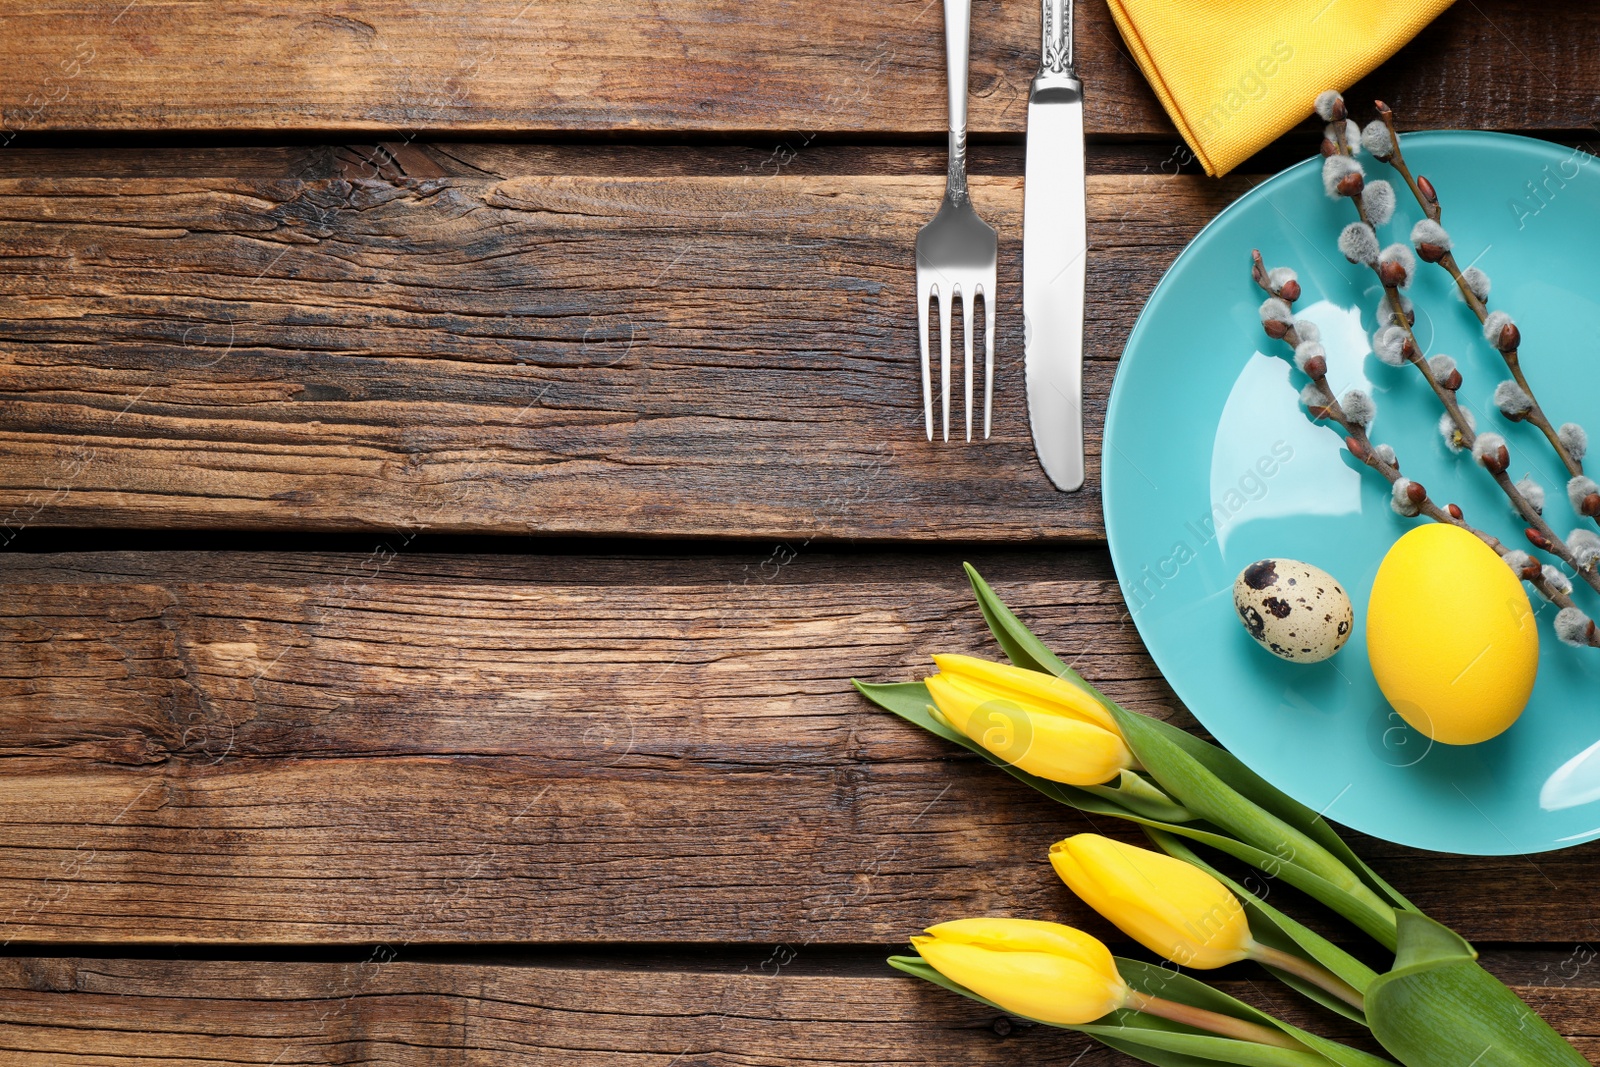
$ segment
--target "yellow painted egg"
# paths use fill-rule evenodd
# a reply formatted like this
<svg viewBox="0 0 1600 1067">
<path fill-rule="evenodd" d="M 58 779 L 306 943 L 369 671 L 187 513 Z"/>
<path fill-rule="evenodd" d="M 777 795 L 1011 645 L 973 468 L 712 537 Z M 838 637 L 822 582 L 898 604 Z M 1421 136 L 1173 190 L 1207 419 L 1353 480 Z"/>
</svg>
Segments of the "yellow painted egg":
<svg viewBox="0 0 1600 1067">
<path fill-rule="evenodd" d="M 1432 522 L 1407 532 L 1390 548 L 1375 577 L 1366 615 L 1368 657 L 1379 687 L 1394 709 L 1414 728 L 1438 742 L 1454 745 L 1474 744 L 1493 738 L 1511 726 L 1523 711 L 1534 687 L 1538 657 L 1536 618 L 1520 579 L 1500 557 L 1473 534 L 1453 525 Z"/>
</svg>

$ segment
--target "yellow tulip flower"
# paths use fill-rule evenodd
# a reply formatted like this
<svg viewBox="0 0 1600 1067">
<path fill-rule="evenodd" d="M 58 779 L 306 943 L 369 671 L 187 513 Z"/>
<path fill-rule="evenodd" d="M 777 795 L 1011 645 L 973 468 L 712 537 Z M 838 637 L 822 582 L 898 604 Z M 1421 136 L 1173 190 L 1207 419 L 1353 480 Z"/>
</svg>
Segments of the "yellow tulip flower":
<svg viewBox="0 0 1600 1067">
<path fill-rule="evenodd" d="M 923 959 L 946 977 L 1008 1011 L 1041 1022 L 1067 1026 L 1091 1022 L 1124 1005 L 1130 993 L 1108 949 L 1096 939 L 1073 928 L 1051 922 L 1005 918 L 972 918 L 937 924 L 911 942 Z"/>
<path fill-rule="evenodd" d="M 1037 671 L 966 655 L 940 654 L 931 657 L 944 674 L 969 680 L 1013 701 L 1028 710 L 1047 714 L 1066 715 L 1096 724 L 1111 732 L 1119 732 L 1114 719 L 1098 699 L 1070 681 Z"/>
<path fill-rule="evenodd" d="M 1232 892 L 1212 875 L 1182 860 L 1092 834 L 1080 834 L 1053 845 L 1049 857 L 1060 878 L 1086 903 L 1148 949 L 1179 964 L 1202 969 L 1217 968 L 1249 958 L 1254 944 L 1244 909 Z"/>
<path fill-rule="evenodd" d="M 1135 760 L 1109 713 L 1094 697 L 1066 681 L 1044 674 L 967 656 L 941 655 L 933 657 L 941 672 L 924 679 L 941 717 L 952 727 L 998 757 L 1037 777 L 1078 786 L 1103 784 L 1136 765 Z"/>
<path fill-rule="evenodd" d="M 1058 923 L 1012 918 L 972 918 L 938 924 L 911 941 L 925 963 L 956 984 L 1011 1013 L 1048 1024 L 1071 1027 L 1092 1023 L 1121 1008 L 1156 1015 L 1228 1037 L 1302 1051 L 1306 1049 L 1286 1034 L 1261 1025 L 1156 996 L 1128 987 L 1106 945 L 1088 934 Z"/>
</svg>

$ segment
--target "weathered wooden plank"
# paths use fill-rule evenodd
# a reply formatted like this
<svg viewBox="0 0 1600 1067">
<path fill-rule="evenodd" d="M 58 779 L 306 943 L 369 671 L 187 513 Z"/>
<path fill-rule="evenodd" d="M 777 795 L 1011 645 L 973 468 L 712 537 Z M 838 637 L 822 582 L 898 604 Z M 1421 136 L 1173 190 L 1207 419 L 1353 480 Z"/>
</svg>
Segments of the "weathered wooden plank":
<svg viewBox="0 0 1600 1067">
<path fill-rule="evenodd" d="M 401 136 L 443 130 L 516 132 L 574 130 L 672 131 L 939 132 L 946 122 L 942 31 L 938 7 L 923 0 L 845 6 L 825 0 L 754 6 L 734 0 L 678 0 L 625 12 L 597 2 L 474 4 L 461 0 L 350 0 L 337 4 L 235 2 L 199 5 L 153 0 L 111 5 L 73 0 L 44 9 L 0 9 L 1 142 L 16 132 L 40 130 L 380 131 Z M 1600 14 L 1579 4 L 1556 20 L 1536 0 L 1484 0 L 1454 8 L 1357 90 L 1357 98 L 1377 93 L 1405 107 L 1412 125 L 1547 129 L 1589 129 L 1600 67 L 1582 44 L 1600 32 Z M 1027 86 L 1037 64 L 1038 8 L 1025 4 L 978 3 L 974 12 L 971 72 L 973 130 L 1015 132 L 1023 129 Z M 1122 45 L 1104 4 L 1083 4 L 1077 34 L 1092 133 L 1167 137 L 1173 130 Z"/>
<path fill-rule="evenodd" d="M 1038 1064 L 1120 1067 L 1133 1062 L 1068 1031 L 1022 1023 L 918 981 L 890 973 L 878 954 L 820 961 L 804 946 L 752 946 L 717 963 L 678 960 L 641 968 L 618 963 L 577 965 L 544 956 L 525 964 L 411 963 L 382 948 L 360 962 L 329 963 L 20 958 L 0 960 L 0 1048 L 15 1067 L 85 1067 L 120 1062 L 237 1064 L 534 1065 L 660 1065 L 666 1063 L 813 1067 L 817 1065 Z M 1563 972 L 1592 960 L 1588 957 L 1492 954 L 1486 959 L 1588 1057 L 1600 1055 L 1600 992 L 1584 972 L 1574 981 Z M 1372 1048 L 1351 1023 L 1297 1000 L 1277 983 L 1239 969 L 1218 984 L 1229 992 L 1321 1035 Z"/>
<path fill-rule="evenodd" d="M 185 139 L 124 144 L 90 135 L 60 135 L 50 147 L 13 147 L 0 153 L 0 178 L 241 178 L 310 180 L 322 178 L 505 178 L 541 175 L 608 177 L 734 177 L 847 175 L 944 176 L 949 162 L 944 144 L 817 141 L 781 133 L 736 143 L 680 143 L 476 141 L 389 141 L 363 144 L 267 146 L 194 144 Z M 1093 175 L 1200 175 L 1199 164 L 1163 141 L 1095 141 L 1086 146 L 1086 169 Z M 1025 170 L 1025 143 L 1016 137 L 968 142 L 968 167 L 973 175 L 1020 177 Z M 1253 159 L 1244 174 L 1273 173 L 1315 152 L 1317 135 L 1288 137 Z M 1574 147 L 1584 140 L 1571 134 L 1554 139 Z"/>
<path fill-rule="evenodd" d="M 157 553 L 5 557 L 0 572 L 0 757 L 0 940 L 21 942 L 412 943 L 699 941 L 891 943 L 940 918 L 1000 911 L 1056 916 L 1111 933 L 1058 886 L 1043 857 L 1053 839 L 1097 826 L 867 706 L 849 690 L 849 679 L 908 677 L 937 649 L 988 649 L 954 553 L 826 555 L 795 547 L 694 558 L 413 556 L 396 544 L 368 556 Z M 1360 841 L 1377 868 L 1428 910 L 1478 941 L 1576 942 L 1593 938 L 1595 846 L 1530 859 L 1456 859 Z M 972 557 L 1052 643 L 1127 705 L 1186 723 L 1125 622 L 1103 553 L 980 553 Z"/>
<path fill-rule="evenodd" d="M 235 180 L 0 180 L 0 537 L 32 525 L 280 528 L 919 540 L 923 539 L 1099 539 L 1098 439 L 1115 358 L 1145 296 L 1185 241 L 1244 184 L 1136 175 L 1092 178 L 1087 382 L 1090 483 L 1080 494 L 1056 493 L 1034 460 L 1021 379 L 1020 179 L 977 179 L 974 196 L 1003 234 L 993 440 L 969 444 L 924 441 L 911 246 L 943 189 L 934 177 L 768 175 L 718 178 L 519 177 L 283 182 Z"/>
</svg>

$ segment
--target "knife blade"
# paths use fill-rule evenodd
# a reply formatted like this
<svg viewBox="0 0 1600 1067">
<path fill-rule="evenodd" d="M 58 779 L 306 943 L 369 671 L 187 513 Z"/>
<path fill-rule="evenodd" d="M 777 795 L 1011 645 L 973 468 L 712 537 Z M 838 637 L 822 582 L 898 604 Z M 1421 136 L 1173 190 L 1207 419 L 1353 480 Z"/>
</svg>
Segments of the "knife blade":
<svg viewBox="0 0 1600 1067">
<path fill-rule="evenodd" d="M 1024 195 L 1023 300 L 1025 339 L 1025 372 L 1030 425 L 1039 462 L 1056 489 L 1075 492 L 1085 481 L 1082 403 L 1082 366 L 1086 249 L 1086 200 L 1082 86 L 1074 70 L 1072 50 L 1072 0 L 1042 0 L 1042 64 L 1031 85 L 1028 109 Z"/>
</svg>

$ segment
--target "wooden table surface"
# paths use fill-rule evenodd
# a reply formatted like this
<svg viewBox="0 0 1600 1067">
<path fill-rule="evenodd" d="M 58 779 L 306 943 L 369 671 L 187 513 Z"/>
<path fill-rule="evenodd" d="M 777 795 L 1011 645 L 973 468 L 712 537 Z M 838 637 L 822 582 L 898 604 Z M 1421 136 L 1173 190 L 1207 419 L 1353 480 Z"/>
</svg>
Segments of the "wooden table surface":
<svg viewBox="0 0 1600 1067">
<path fill-rule="evenodd" d="M 995 437 L 986 443 L 929 445 L 921 436 L 911 246 L 942 190 L 944 100 L 941 13 L 929 0 L 671 0 L 630 8 L 584 0 L 262 0 L 0 4 L 0 576 L 0 1064 L 790 1065 L 1126 1062 L 1070 1033 L 1017 1026 L 881 966 L 908 934 L 938 919 L 996 911 L 1058 917 L 1115 938 L 1050 876 L 1044 847 L 1089 823 L 863 704 L 847 679 L 909 676 L 932 650 L 984 647 L 958 562 L 971 558 L 1056 647 L 1128 705 L 1190 725 L 1129 626 L 1103 541 L 1098 436 L 1118 354 L 1143 300 L 1186 241 L 1230 199 L 1315 146 L 1310 125 L 1224 181 L 1201 177 L 1122 47 L 1102 2 L 1083 5 L 1078 48 L 1089 95 L 1088 487 L 1074 496 L 1051 490 L 1032 457 L 1021 381 L 1020 240 L 1022 134 L 1038 12 L 1027 3 L 974 3 L 974 199 L 1002 234 Z M 1481 127 L 1598 144 L 1600 9 L 1512 0 L 1464 0 L 1350 95 L 1389 99 L 1412 127 Z M 1358 839 L 1383 876 L 1460 931 L 1593 1059 L 1600 1059 L 1598 846 L 1533 857 L 1451 858 Z M 1241 969 L 1229 987 L 1266 1005 L 1283 998 Z"/>
</svg>

